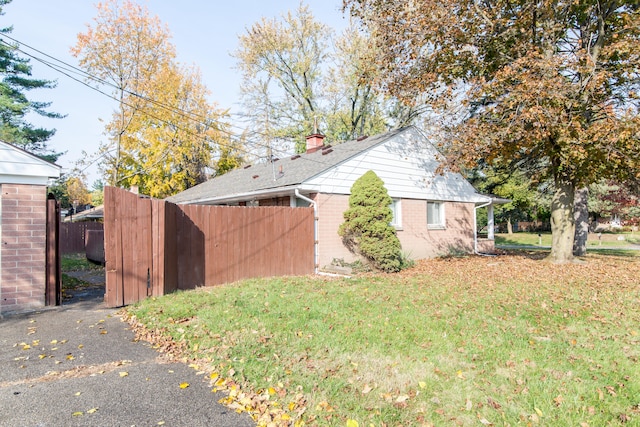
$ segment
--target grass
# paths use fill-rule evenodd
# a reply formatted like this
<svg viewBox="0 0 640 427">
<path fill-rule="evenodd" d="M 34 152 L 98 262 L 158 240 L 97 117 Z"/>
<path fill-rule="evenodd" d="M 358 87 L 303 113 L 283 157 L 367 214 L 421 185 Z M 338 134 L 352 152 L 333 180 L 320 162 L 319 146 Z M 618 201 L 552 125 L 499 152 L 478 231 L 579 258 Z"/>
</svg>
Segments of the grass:
<svg viewBox="0 0 640 427">
<path fill-rule="evenodd" d="M 62 289 L 74 289 L 89 285 L 89 283 L 65 273 L 76 271 L 86 271 L 99 270 L 103 268 L 102 266 L 88 261 L 85 254 L 64 254 L 61 258 L 61 269 Z"/>
<path fill-rule="evenodd" d="M 61 257 L 61 269 L 63 272 L 74 271 L 80 271 L 99 270 L 105 267 L 98 264 L 93 263 L 89 261 L 84 253 L 78 253 L 76 254 L 63 254 Z"/>
<path fill-rule="evenodd" d="M 636 233 L 603 233 L 599 235 L 596 233 L 590 233 L 587 242 L 587 248 L 592 250 L 600 248 L 606 249 L 612 247 L 625 247 L 634 244 L 640 244 L 640 234 Z M 539 233 L 518 232 L 510 235 L 506 233 L 495 234 L 495 244 L 500 245 L 533 246 L 543 246 L 550 247 L 552 243 L 552 238 L 550 233 Z M 624 240 L 617 240 L 619 236 L 624 236 Z"/>
<path fill-rule="evenodd" d="M 148 299 L 127 309 L 130 315 L 146 326 L 156 341 L 171 339 L 183 349 L 183 354 L 221 375 L 216 386 L 232 390 L 225 402 L 238 411 L 259 408 L 253 415 L 261 424 L 292 425 L 366 426 L 455 425 L 533 425 L 580 426 L 621 425 L 626 421 L 640 424 L 640 326 L 640 284 L 640 263 L 634 259 L 590 255 L 586 265 L 555 266 L 517 255 L 493 258 L 473 257 L 422 262 L 409 272 L 396 275 L 368 275 L 345 280 L 314 277 L 261 279 Z"/>
</svg>

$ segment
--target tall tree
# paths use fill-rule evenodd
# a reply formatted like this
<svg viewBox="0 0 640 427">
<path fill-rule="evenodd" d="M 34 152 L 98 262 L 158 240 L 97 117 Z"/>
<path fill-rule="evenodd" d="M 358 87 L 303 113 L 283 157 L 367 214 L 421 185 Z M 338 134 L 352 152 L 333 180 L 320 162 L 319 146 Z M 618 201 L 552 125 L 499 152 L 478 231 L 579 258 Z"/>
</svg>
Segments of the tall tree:
<svg viewBox="0 0 640 427">
<path fill-rule="evenodd" d="M 405 99 L 428 92 L 434 96 L 434 105 L 451 99 L 452 94 L 463 90 L 467 114 L 464 121 L 454 128 L 449 152 L 456 163 L 473 165 L 478 161 L 520 168 L 539 180 L 552 178 L 556 191 L 551 202 L 552 248 L 549 259 L 555 262 L 571 262 L 575 227 L 573 214 L 575 191 L 600 177 L 640 178 L 639 104 L 640 62 L 640 19 L 638 3 L 618 0 L 587 0 L 575 1 L 553 0 L 481 0 L 411 1 L 402 5 L 392 0 L 345 0 L 346 5 L 367 25 L 383 53 L 379 58 L 387 89 Z"/>
<path fill-rule="evenodd" d="M 304 136 L 312 132 L 315 120 L 321 118 L 320 103 L 321 66 L 327 55 L 328 40 L 330 33 L 329 28 L 315 19 L 308 6 L 301 4 L 295 13 L 289 12 L 280 19 L 263 19 L 255 24 L 239 37 L 239 47 L 234 55 L 238 61 L 238 68 L 244 77 L 241 86 L 244 102 L 248 110 L 258 110 L 262 116 L 260 132 L 274 138 L 286 138 L 295 140 L 299 148 L 304 146 Z M 277 123 L 277 127 L 270 124 Z"/>
<path fill-rule="evenodd" d="M 351 140 L 363 135 L 373 135 L 387 130 L 387 123 L 383 109 L 385 105 L 375 85 L 375 81 L 377 77 L 377 68 L 374 60 L 375 50 L 369 42 L 368 36 L 352 24 L 335 40 L 332 58 L 333 64 L 329 67 L 328 76 L 324 85 L 328 103 L 328 110 L 326 118 L 327 126 L 326 133 L 329 141 Z"/>
<path fill-rule="evenodd" d="M 147 85 L 146 96 L 139 105 L 140 110 L 133 116 L 128 124 L 127 132 L 122 136 L 122 170 L 127 172 L 120 177 L 120 184 L 126 187 L 136 185 L 141 193 L 154 197 L 163 198 L 203 182 L 207 179 L 207 170 L 212 164 L 212 155 L 215 143 L 226 144 L 225 135 L 220 132 L 219 114 L 206 98 L 208 91 L 201 81 L 199 71 L 194 68 L 183 68 L 170 64 L 152 76 Z M 115 115 L 115 120 L 109 124 L 114 130 L 120 127 L 119 117 Z M 125 99 L 125 104 L 134 103 L 137 95 L 128 95 Z"/>
<path fill-rule="evenodd" d="M 51 151 L 46 142 L 54 135 L 56 129 L 47 129 L 34 126 L 25 120 L 28 113 L 35 113 L 46 118 L 62 118 L 62 115 L 48 111 L 47 110 L 51 103 L 32 101 L 26 96 L 26 92 L 36 89 L 48 89 L 56 87 L 55 81 L 32 78 L 32 69 L 28 59 L 22 58 L 16 53 L 20 46 L 1 36 L 11 33 L 12 27 L 0 28 L 0 139 L 4 141 L 20 147 L 48 161 L 55 161 L 63 153 Z M 12 0 L 0 0 L 0 16 L 4 15 L 2 8 Z"/>
<path fill-rule="evenodd" d="M 215 139 L 221 138 L 217 131 L 222 113 L 207 102 L 208 91 L 202 83 L 198 69 L 182 67 L 175 62 L 176 54 L 168 28 L 155 16 L 151 16 L 148 10 L 130 0 L 107 0 L 97 4 L 97 15 L 92 26 L 78 36 L 77 44 L 72 48 L 72 53 L 79 58 L 80 65 L 100 80 L 94 83 L 111 86 L 119 105 L 105 129 L 110 141 L 100 147 L 99 155 L 103 157 L 102 168 L 109 185 L 128 187 L 137 184 L 143 193 L 158 197 L 166 197 L 203 181 L 211 160 L 211 151 Z"/>
</svg>

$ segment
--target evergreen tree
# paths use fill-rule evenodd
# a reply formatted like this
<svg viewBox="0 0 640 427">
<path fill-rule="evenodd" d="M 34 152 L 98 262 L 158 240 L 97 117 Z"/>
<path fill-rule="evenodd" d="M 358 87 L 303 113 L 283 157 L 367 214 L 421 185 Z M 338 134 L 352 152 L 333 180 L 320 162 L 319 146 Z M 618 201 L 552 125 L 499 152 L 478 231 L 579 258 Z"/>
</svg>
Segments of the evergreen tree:
<svg viewBox="0 0 640 427">
<path fill-rule="evenodd" d="M 349 200 L 349 209 L 343 213 L 345 221 L 339 228 L 339 232 L 346 246 L 353 252 L 363 256 L 374 268 L 388 272 L 396 272 L 404 268 L 401 250 L 401 245 L 394 228 L 390 223 L 394 217 L 390 207 L 392 200 L 389 196 L 382 180 L 373 171 L 369 171 L 353 183 Z"/>
<path fill-rule="evenodd" d="M 12 27 L 0 29 L 0 139 L 24 149 L 48 161 L 55 161 L 62 153 L 51 152 L 46 143 L 55 133 L 55 129 L 46 129 L 34 126 L 25 120 L 28 113 L 35 113 L 48 118 L 63 118 L 60 114 L 47 111 L 51 103 L 31 101 L 27 98 L 25 92 L 35 89 L 47 88 L 55 88 L 56 82 L 40 79 L 31 78 L 31 66 L 28 59 L 22 58 L 17 54 L 18 46 L 9 42 L 3 35 L 11 33 Z M 4 15 L 2 8 L 12 0 L 0 0 L 0 15 Z"/>
</svg>

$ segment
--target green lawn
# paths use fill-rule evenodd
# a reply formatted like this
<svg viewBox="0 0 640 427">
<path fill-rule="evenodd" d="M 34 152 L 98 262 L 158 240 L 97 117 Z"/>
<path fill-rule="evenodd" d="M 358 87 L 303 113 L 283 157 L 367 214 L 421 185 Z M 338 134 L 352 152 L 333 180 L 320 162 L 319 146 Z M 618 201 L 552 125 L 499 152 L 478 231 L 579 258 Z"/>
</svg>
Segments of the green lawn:
<svg viewBox="0 0 640 427">
<path fill-rule="evenodd" d="M 105 267 L 98 264 L 93 263 L 87 260 L 85 253 L 78 253 L 76 254 L 65 254 L 61 256 L 61 269 L 63 272 L 74 271 L 78 271 L 99 270 Z"/>
<path fill-rule="evenodd" d="M 351 278 L 303 277 L 254 280 L 149 299 L 128 308 L 127 314 L 148 327 L 144 336 L 167 348 L 181 349 L 180 356 L 196 360 L 193 367 L 212 372 L 212 389 L 227 389 L 230 395 L 222 401 L 237 411 L 248 410 L 261 425 L 382 426 L 478 425 L 569 426 L 640 425 L 640 273 L 639 259 L 590 255 L 584 265 L 553 265 L 531 258 L 542 258 L 537 252 L 532 255 L 456 258 L 419 262 L 413 270 L 397 275 L 368 275 Z"/>
<path fill-rule="evenodd" d="M 633 244 L 640 244 L 640 233 L 602 233 L 599 235 L 596 233 L 590 233 L 587 242 L 587 249 L 592 249 L 616 247 L 627 247 Z M 537 246 L 551 246 L 552 240 L 551 233 L 539 233 L 518 232 L 510 235 L 506 233 L 500 233 L 495 235 L 495 243 L 498 245 L 514 245 Z M 623 240 L 618 240 L 619 235 L 625 238 Z"/>
<path fill-rule="evenodd" d="M 85 286 L 88 284 L 87 283 L 66 273 L 76 271 L 82 271 L 99 270 L 105 268 L 102 266 L 88 261 L 84 253 L 80 253 L 76 254 L 66 254 L 61 256 L 61 269 L 62 289 L 73 289 Z"/>
</svg>

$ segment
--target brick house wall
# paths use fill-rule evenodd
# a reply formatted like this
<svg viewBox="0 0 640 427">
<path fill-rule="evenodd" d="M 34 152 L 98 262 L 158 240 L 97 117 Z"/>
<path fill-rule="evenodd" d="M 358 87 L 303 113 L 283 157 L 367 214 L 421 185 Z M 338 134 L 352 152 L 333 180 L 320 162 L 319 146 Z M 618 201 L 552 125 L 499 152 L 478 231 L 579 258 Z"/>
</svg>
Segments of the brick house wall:
<svg viewBox="0 0 640 427">
<path fill-rule="evenodd" d="M 474 203 L 444 202 L 445 225 L 444 229 L 430 229 L 427 225 L 427 202 L 423 200 L 402 199 L 401 203 L 402 215 L 402 227 L 397 231 L 404 253 L 411 259 L 421 259 L 458 253 L 473 253 L 474 243 L 473 211 L 475 207 Z"/>
<path fill-rule="evenodd" d="M 456 253 L 472 253 L 474 248 L 473 218 L 474 203 L 445 202 L 444 209 L 446 223 L 444 229 L 429 229 L 427 225 L 427 200 L 401 199 L 401 226 L 396 230 L 402 246 L 403 251 L 409 258 L 414 260 L 428 258 Z M 339 225 L 344 221 L 342 213 L 348 209 L 349 195 L 318 194 L 312 197 L 318 204 L 318 216 L 319 264 L 320 268 L 329 265 L 335 259 L 342 259 L 346 262 L 353 262 L 356 258 L 343 244 L 338 232 Z"/>
<path fill-rule="evenodd" d="M 0 265 L 1 269 L 0 278 L 0 313 L 17 312 L 44 306 L 45 302 L 46 199 L 46 187 L 41 185 L 2 184 L 0 188 Z"/>
</svg>

